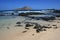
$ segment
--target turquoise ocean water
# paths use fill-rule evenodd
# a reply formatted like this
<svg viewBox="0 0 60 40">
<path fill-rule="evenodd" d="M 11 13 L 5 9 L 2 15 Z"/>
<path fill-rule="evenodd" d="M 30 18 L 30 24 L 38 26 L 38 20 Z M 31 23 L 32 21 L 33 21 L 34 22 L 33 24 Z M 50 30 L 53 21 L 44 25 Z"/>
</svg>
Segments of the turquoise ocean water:
<svg viewBox="0 0 60 40">
<path fill-rule="evenodd" d="M 2 26 L 11 25 L 9 24 L 14 23 L 12 22 L 17 20 L 15 20 L 17 16 L 0 16 L 0 28 Z"/>
</svg>

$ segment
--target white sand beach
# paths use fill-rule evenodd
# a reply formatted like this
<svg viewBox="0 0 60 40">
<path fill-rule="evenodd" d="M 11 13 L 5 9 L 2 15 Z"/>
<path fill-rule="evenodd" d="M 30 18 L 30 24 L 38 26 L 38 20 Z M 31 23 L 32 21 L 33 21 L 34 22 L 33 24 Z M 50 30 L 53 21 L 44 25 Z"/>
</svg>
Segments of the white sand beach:
<svg viewBox="0 0 60 40">
<path fill-rule="evenodd" d="M 32 22 L 34 22 L 38 23 L 42 25 L 46 25 L 46 27 L 49 23 L 50 25 L 50 27 L 51 25 L 53 27 L 49 29 L 46 29 L 46 31 L 41 31 L 40 33 L 36 33 L 36 30 L 32 28 L 34 27 L 29 27 L 29 30 L 25 29 L 24 27 L 25 24 L 24 23 L 20 24 L 24 26 L 18 27 L 15 27 L 17 21 L 18 23 L 18 21 L 22 22 L 24 18 L 16 17 L 18 18 L 13 19 L 13 21 L 11 20 L 10 22 L 8 20 L 7 24 L 2 26 L 1 24 L 0 27 L 0 40 L 60 40 L 60 20 L 57 18 L 56 20 L 49 22 L 41 20 L 36 21 L 38 20 L 30 20 Z M 54 27 L 56 26 L 53 26 L 52 25 L 55 25 L 59 28 L 55 29 Z M 23 31 L 26 31 L 24 34 Z M 8 21 L 9 23 L 9 24 L 8 26 Z M 25 21 L 30 21 L 28 20 Z"/>
</svg>

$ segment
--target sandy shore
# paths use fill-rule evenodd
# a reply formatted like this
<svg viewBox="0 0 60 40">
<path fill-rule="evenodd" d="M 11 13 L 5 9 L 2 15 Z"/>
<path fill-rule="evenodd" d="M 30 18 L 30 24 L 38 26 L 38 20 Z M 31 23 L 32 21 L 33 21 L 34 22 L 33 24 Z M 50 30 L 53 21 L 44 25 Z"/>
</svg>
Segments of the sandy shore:
<svg viewBox="0 0 60 40">
<path fill-rule="evenodd" d="M 20 27 L 15 27 L 16 23 L 15 22 L 9 26 L 8 25 L 8 29 L 7 26 L 6 26 L 1 29 L 0 30 L 0 40 L 60 40 L 60 20 L 56 20 L 49 22 L 41 20 L 40 20 L 36 22 L 42 25 L 46 25 L 51 24 L 49 25 L 53 27 L 51 29 L 47 29 L 47 31 L 41 31 L 40 33 L 36 33 L 36 30 L 32 28 L 34 27 L 29 27 L 29 30 L 25 29 L 24 26 Z M 55 25 L 59 28 L 55 29 L 53 28 L 55 27 L 51 25 Z M 23 31 L 26 31 L 24 34 Z M 35 22 L 37 21 L 32 21 Z"/>
</svg>

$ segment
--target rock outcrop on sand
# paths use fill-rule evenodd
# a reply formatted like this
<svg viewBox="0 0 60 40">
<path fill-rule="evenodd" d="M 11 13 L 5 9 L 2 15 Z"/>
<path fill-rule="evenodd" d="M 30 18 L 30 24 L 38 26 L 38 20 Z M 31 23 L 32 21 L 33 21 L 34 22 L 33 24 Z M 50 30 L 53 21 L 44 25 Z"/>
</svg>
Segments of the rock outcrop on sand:
<svg viewBox="0 0 60 40">
<path fill-rule="evenodd" d="M 21 22 L 17 22 L 16 24 L 21 24 Z"/>
<path fill-rule="evenodd" d="M 33 29 L 35 29 L 37 33 L 41 32 L 42 31 L 46 31 L 46 29 L 49 29 L 53 27 L 42 25 L 41 25 L 37 23 L 30 22 L 26 22 L 25 29 L 29 30 L 29 27 L 33 27 Z M 31 26 L 31 24 L 32 24 L 32 25 Z M 35 25 L 35 26 L 34 27 L 34 25 Z"/>
<path fill-rule="evenodd" d="M 16 27 L 22 26 L 21 23 L 22 22 L 17 22 L 15 26 Z"/>
</svg>

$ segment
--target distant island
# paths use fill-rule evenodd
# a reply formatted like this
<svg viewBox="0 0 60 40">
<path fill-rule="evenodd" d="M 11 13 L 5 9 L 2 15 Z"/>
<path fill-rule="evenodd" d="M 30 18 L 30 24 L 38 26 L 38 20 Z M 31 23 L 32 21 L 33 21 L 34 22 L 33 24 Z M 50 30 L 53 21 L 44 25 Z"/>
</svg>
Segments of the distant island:
<svg viewBox="0 0 60 40">
<path fill-rule="evenodd" d="M 1 10 L 0 12 L 0 16 L 2 16 L 9 15 L 7 16 L 11 15 L 9 16 L 14 15 L 30 15 L 34 14 L 37 15 L 41 13 L 59 13 L 60 15 L 60 10 L 52 9 L 47 9 L 35 10 L 32 8 L 28 6 L 25 6 L 21 8 L 17 8 L 12 10 Z"/>
</svg>

